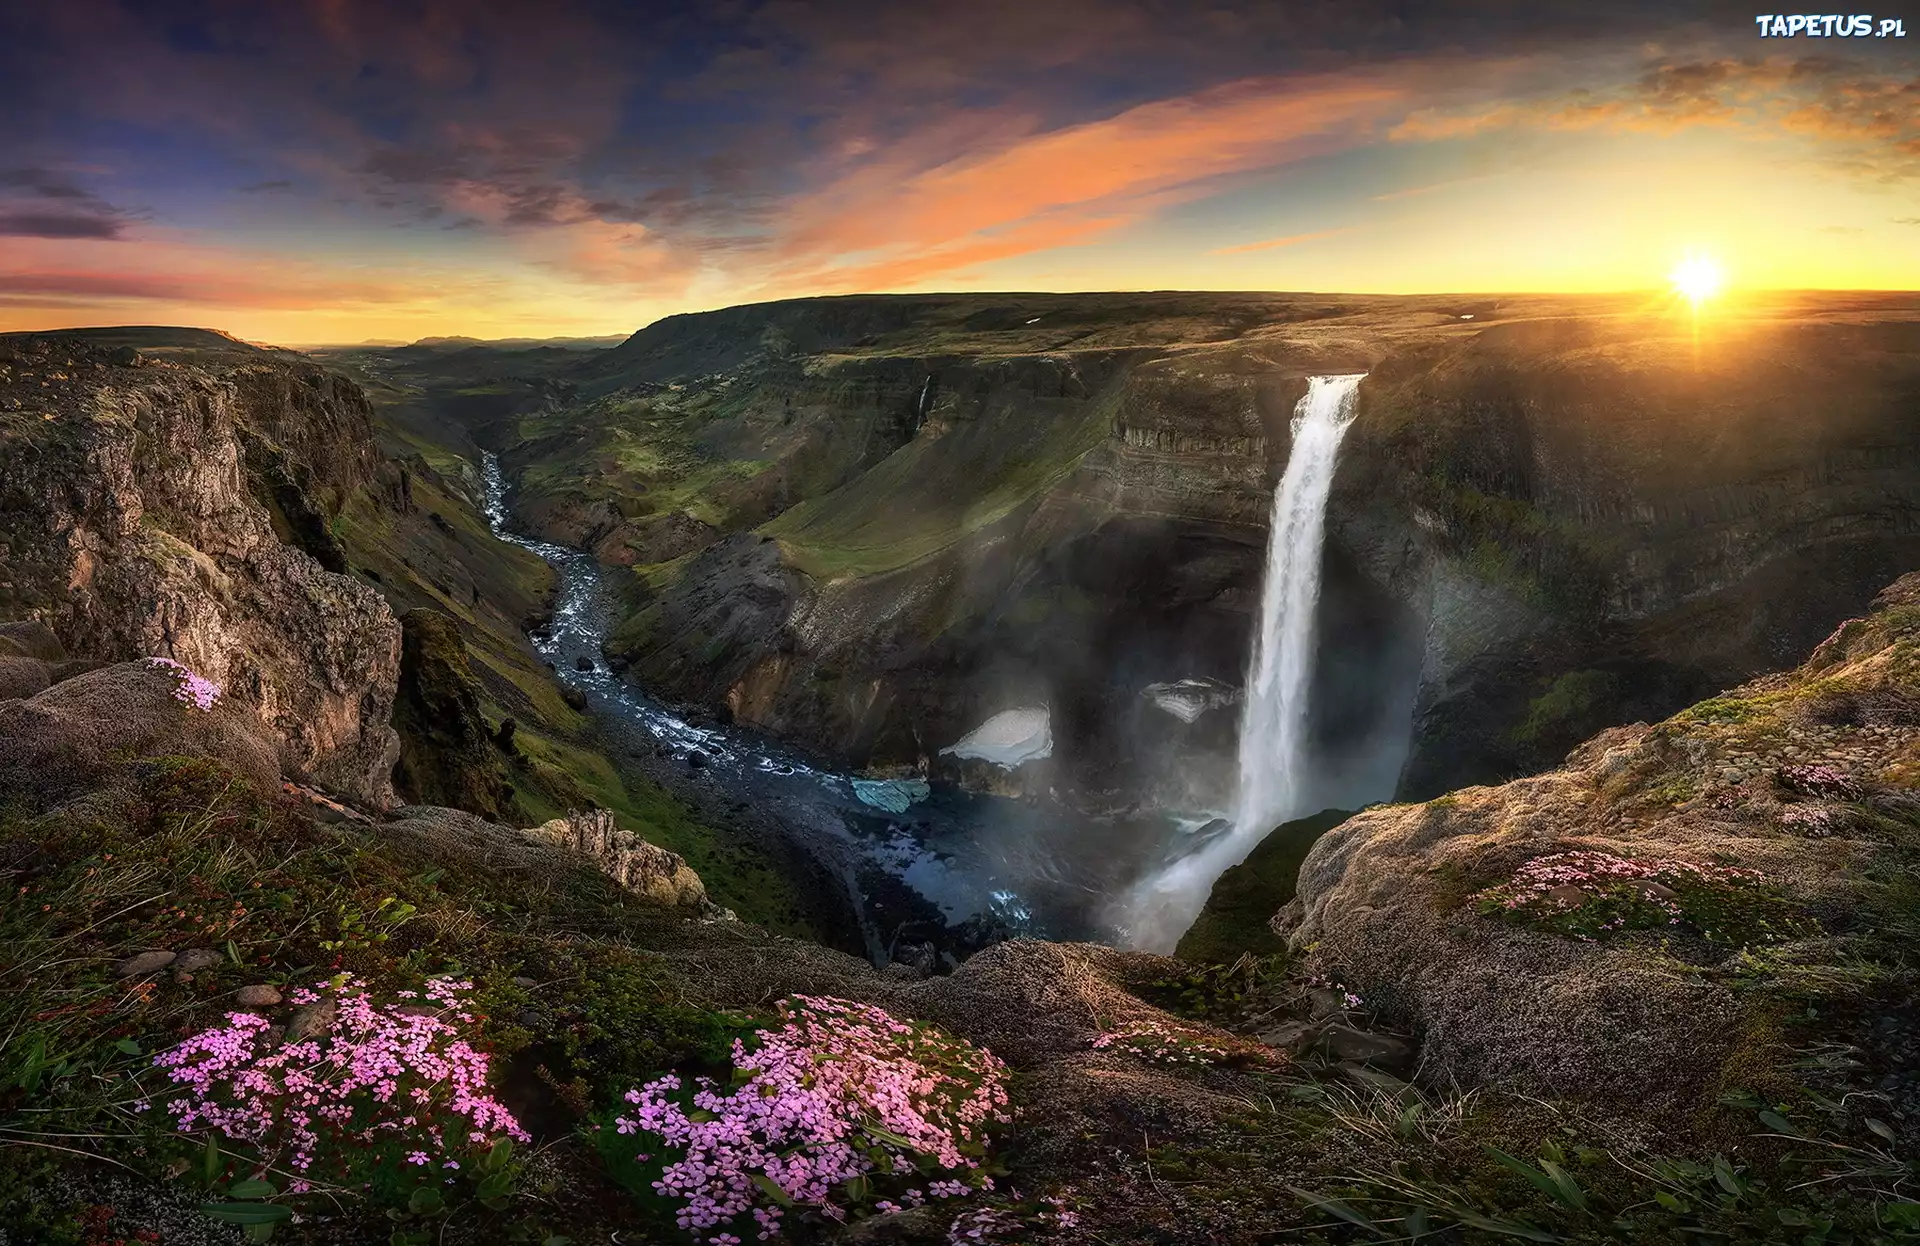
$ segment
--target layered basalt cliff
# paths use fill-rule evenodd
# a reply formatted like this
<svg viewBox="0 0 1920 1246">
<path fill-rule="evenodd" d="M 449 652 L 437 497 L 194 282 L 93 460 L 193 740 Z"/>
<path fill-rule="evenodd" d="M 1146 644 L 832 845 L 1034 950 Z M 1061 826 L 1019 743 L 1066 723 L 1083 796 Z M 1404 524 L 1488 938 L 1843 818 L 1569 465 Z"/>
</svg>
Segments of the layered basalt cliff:
<svg viewBox="0 0 1920 1246">
<path fill-rule="evenodd" d="M 390 774 L 397 748 L 391 717 L 399 655 L 399 626 L 378 592 L 323 565 L 338 558 L 327 524 L 343 497 L 370 484 L 377 467 L 365 399 L 354 386 L 301 361 L 217 339 L 198 350 L 142 352 L 71 337 L 16 335 L 0 338 L 0 512 L 9 520 L 0 550 L 0 615 L 41 618 L 80 657 L 111 661 L 154 655 L 174 658 L 216 682 L 259 714 L 281 743 L 290 772 L 376 806 L 392 802 Z"/>
<path fill-rule="evenodd" d="M 1120 788 L 1188 802 L 1221 789 L 1230 722 L 1203 740 L 1139 695 L 1148 685 L 1186 678 L 1242 678 L 1273 482 L 1288 450 L 1288 418 L 1309 374 L 1369 370 L 1331 500 L 1317 730 L 1328 758 L 1362 757 L 1357 770 L 1330 775 L 1325 804 L 1360 801 L 1394 789 L 1393 756 L 1412 745 L 1398 788 L 1409 795 L 1548 766 L 1581 736 L 1619 717 L 1654 715 L 1787 659 L 1920 556 L 1920 381 L 1914 309 L 1895 302 L 1801 301 L 1704 327 L 1609 300 L 1528 299 L 1456 309 L 1421 300 L 1169 295 L 817 300 L 662 321 L 591 365 L 595 405 L 521 417 L 540 437 L 507 456 L 528 486 L 625 513 L 701 495 L 700 539 L 649 565 L 639 544 L 613 539 L 636 562 L 631 615 L 611 649 L 647 685 L 873 766 L 937 766 L 938 750 L 1003 708 L 1051 703 L 1059 749 L 1026 784 Z M 548 533 L 603 543 L 620 525 Z M 687 457 L 675 467 L 651 451 L 670 444 Z"/>
</svg>

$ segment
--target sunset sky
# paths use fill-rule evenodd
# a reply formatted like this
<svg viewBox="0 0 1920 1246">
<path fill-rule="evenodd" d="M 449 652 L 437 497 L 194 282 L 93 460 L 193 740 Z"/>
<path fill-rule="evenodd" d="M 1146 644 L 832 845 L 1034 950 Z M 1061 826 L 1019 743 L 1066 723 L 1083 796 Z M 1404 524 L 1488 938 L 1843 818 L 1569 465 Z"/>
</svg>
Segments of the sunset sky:
<svg viewBox="0 0 1920 1246">
<path fill-rule="evenodd" d="M 0 0 L 0 330 L 115 323 L 192 323 L 290 345 L 463 333 L 480 337 L 621 334 L 666 313 L 802 294 L 916 290 L 1255 289 L 1373 292 L 1607 290 L 1653 288 L 1687 251 L 1717 255 L 1735 287 L 1920 288 L 1920 8 L 1906 40 L 1759 39 L 1750 6 L 1361 0 L 1227 5 L 1200 0 L 986 0 L 877 3 L 362 0 Z"/>
</svg>

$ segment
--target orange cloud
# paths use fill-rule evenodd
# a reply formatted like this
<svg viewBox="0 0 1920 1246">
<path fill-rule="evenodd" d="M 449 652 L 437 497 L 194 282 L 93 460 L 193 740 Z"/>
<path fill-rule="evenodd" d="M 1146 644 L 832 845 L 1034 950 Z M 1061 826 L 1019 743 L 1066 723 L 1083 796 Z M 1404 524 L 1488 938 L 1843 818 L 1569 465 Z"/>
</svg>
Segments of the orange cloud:
<svg viewBox="0 0 1920 1246">
<path fill-rule="evenodd" d="M 1015 133 L 970 154 L 928 167 L 916 167 L 916 144 L 903 142 L 790 204 L 783 217 L 794 224 L 775 241 L 776 281 L 844 284 L 848 279 L 912 273 L 924 278 L 1070 241 L 1085 241 L 1141 219 L 1157 208 L 1200 194 L 1221 177 L 1276 165 L 1322 144 L 1362 133 L 1404 94 L 1405 88 L 1370 79 L 1334 78 L 1305 82 L 1250 81 L 1133 108 L 1106 119 L 1043 133 Z"/>
<path fill-rule="evenodd" d="M 1351 232 L 1353 227 L 1344 227 L 1284 236 L 1266 240 L 1213 249 L 1206 253 L 1210 255 L 1227 255 L 1281 248 Z"/>
<path fill-rule="evenodd" d="M 462 286 L 474 297 L 484 283 L 470 279 L 452 282 L 415 271 L 383 270 L 377 277 L 344 273 L 332 266 L 295 257 L 206 247 L 161 237 L 141 239 L 132 244 L 89 240 L 17 240 L 0 255 L 0 296 L 13 304 L 37 297 L 64 306 L 119 306 L 144 303 L 182 303 L 234 309 L 291 310 L 321 306 L 386 307 L 439 299 Z"/>
</svg>

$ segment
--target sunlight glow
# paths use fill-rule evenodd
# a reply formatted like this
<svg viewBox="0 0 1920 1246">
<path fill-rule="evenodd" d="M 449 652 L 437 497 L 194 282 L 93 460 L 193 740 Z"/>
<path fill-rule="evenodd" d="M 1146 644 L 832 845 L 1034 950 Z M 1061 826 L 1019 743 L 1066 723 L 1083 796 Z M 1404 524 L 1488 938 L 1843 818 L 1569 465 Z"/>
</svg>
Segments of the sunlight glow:
<svg viewBox="0 0 1920 1246">
<path fill-rule="evenodd" d="M 1697 309 L 1703 301 L 1719 293 L 1725 282 L 1725 274 L 1719 263 L 1711 257 L 1702 255 L 1687 255 L 1670 274 L 1670 281 L 1675 290 Z"/>
</svg>

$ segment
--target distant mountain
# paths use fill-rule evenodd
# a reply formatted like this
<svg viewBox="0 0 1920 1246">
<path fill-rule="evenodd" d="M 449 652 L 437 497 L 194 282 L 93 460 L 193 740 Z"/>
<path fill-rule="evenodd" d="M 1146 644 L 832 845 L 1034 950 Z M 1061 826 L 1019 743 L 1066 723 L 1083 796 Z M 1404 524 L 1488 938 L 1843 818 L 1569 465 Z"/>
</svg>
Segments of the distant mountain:
<svg viewBox="0 0 1920 1246">
<path fill-rule="evenodd" d="M 479 347 L 499 349 L 553 348 L 586 351 L 610 348 L 628 339 L 627 333 L 606 336 L 571 338 L 528 338 L 482 339 L 465 336 L 442 336 L 421 338 L 410 344 L 413 348 L 438 350 L 458 350 Z"/>
<path fill-rule="evenodd" d="M 114 326 L 105 327 L 65 328 L 1 335 L 10 338 L 36 338 L 52 336 L 79 338 L 93 345 L 107 348 L 125 346 L 141 349 L 167 349 L 180 348 L 205 350 L 262 349 L 258 344 L 246 342 L 222 330 L 171 326 Z"/>
</svg>

